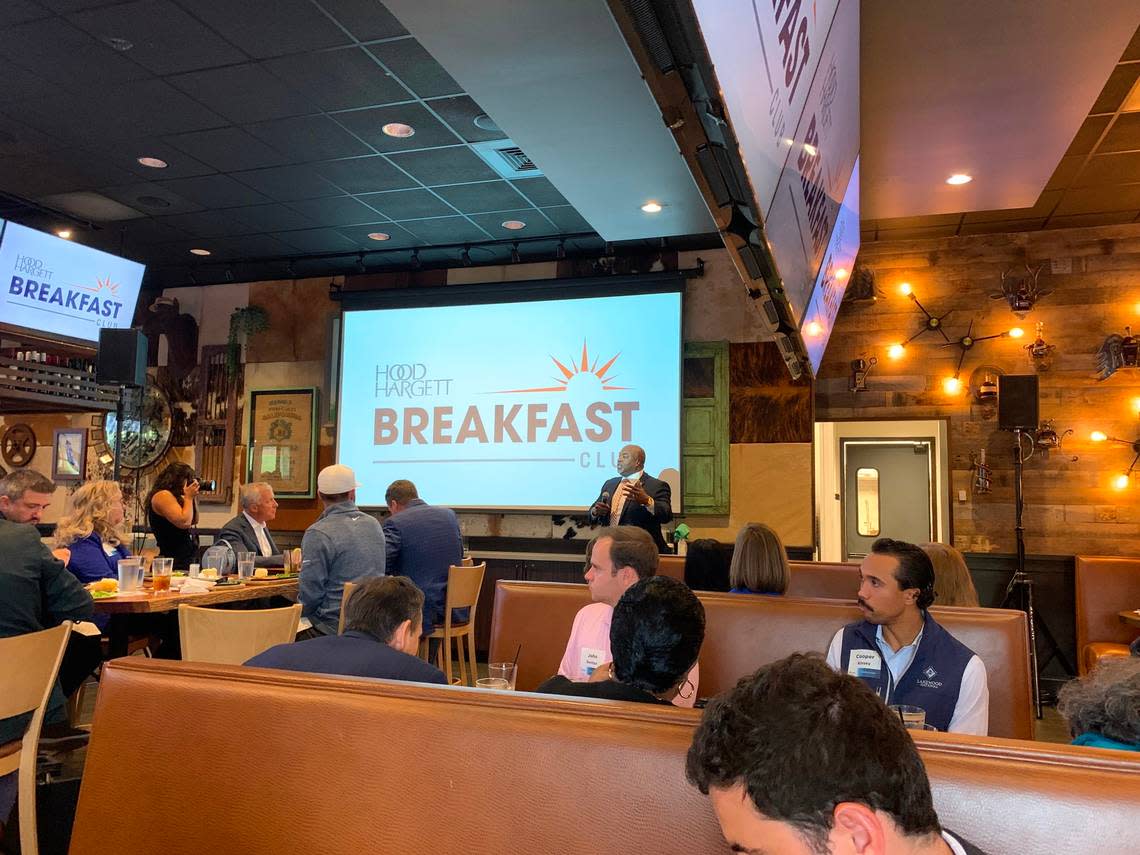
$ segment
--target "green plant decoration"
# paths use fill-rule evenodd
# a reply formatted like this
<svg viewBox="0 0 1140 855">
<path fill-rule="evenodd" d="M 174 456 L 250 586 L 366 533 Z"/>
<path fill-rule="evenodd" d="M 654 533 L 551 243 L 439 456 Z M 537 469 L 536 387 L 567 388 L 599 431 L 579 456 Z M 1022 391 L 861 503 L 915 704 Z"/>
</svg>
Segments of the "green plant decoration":
<svg viewBox="0 0 1140 855">
<path fill-rule="evenodd" d="M 228 377 L 232 378 L 236 376 L 240 367 L 241 345 L 243 337 L 247 339 L 249 335 L 263 331 L 268 328 L 268 317 L 266 311 L 260 306 L 249 305 L 235 309 L 231 314 L 230 319 L 226 365 Z"/>
</svg>

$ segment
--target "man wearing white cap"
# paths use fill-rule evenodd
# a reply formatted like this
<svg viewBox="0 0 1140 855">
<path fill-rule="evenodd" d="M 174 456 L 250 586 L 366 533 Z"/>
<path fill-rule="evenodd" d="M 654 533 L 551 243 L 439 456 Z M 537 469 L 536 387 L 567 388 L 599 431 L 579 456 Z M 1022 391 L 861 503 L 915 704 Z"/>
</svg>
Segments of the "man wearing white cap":
<svg viewBox="0 0 1140 855">
<path fill-rule="evenodd" d="M 385 539 L 381 525 L 375 518 L 359 510 L 355 503 L 357 483 L 352 469 L 342 464 L 336 464 L 322 469 L 317 478 L 318 493 L 324 509 L 320 517 L 306 530 L 302 540 L 303 559 L 299 582 L 299 600 L 302 605 L 302 616 L 311 622 L 313 630 L 324 635 L 336 635 L 345 582 L 365 577 L 385 575 Z"/>
</svg>

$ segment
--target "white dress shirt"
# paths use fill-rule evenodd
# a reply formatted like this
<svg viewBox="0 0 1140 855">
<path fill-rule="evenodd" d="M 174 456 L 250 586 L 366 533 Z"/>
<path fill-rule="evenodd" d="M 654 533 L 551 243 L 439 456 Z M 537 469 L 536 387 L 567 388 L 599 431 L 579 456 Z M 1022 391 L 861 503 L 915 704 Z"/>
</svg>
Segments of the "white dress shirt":
<svg viewBox="0 0 1140 855">
<path fill-rule="evenodd" d="M 272 551 L 267 534 L 267 528 L 265 524 L 257 521 L 253 518 L 244 510 L 243 514 L 251 526 L 257 539 L 262 557 L 268 557 L 272 555 Z"/>
</svg>

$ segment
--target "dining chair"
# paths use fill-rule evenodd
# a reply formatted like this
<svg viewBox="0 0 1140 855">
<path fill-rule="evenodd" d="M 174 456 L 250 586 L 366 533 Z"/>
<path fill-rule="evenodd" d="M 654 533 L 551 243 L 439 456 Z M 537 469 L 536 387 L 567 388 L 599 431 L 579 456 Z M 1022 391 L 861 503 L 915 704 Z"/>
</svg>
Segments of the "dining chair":
<svg viewBox="0 0 1140 855">
<path fill-rule="evenodd" d="M 183 661 L 207 662 L 225 664 L 240 664 L 275 645 L 295 641 L 301 612 L 301 604 L 295 604 L 289 607 L 257 610 L 227 610 L 180 605 L 178 611 L 179 628 Z"/>
<path fill-rule="evenodd" d="M 470 556 L 464 556 L 461 561 L 461 566 L 469 567 L 474 566 L 474 559 Z"/>
<path fill-rule="evenodd" d="M 452 640 L 456 642 L 461 683 L 472 686 L 477 676 L 474 642 L 476 608 L 486 568 L 486 562 L 471 566 L 452 565 L 449 569 L 443 625 L 435 627 L 434 631 L 422 641 L 421 651 L 426 653 L 432 639 L 442 640 L 436 655 L 436 665 L 442 669 L 451 683 L 451 662 Z M 469 609 L 468 619 L 461 623 L 452 623 L 453 609 Z M 464 654 L 464 642 L 467 647 L 466 664 Z M 468 678 L 468 663 L 470 667 L 470 682 Z"/>
<path fill-rule="evenodd" d="M 343 589 L 341 607 L 338 622 L 338 635 L 343 634 L 346 617 L 346 607 L 350 597 L 356 586 L 356 582 L 346 582 Z"/>
<path fill-rule="evenodd" d="M 71 622 L 66 621 L 51 629 L 0 639 L 0 719 L 31 713 L 31 719 L 22 738 L 0 745 L 0 777 L 18 771 L 18 807 L 20 850 L 25 855 L 38 855 L 36 808 L 36 764 L 40 734 L 45 714 L 71 630 Z"/>
</svg>

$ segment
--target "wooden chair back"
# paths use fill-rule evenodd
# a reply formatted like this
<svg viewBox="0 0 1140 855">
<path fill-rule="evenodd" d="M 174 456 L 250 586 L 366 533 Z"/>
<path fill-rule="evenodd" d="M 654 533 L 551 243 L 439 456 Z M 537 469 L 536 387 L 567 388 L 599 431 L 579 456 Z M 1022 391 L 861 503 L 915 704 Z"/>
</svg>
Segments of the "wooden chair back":
<svg viewBox="0 0 1140 855">
<path fill-rule="evenodd" d="M 238 665 L 273 646 L 295 640 L 301 613 L 301 604 L 283 608 L 252 610 L 227 610 L 179 605 L 178 616 L 183 661 L 205 662 Z"/>
</svg>

